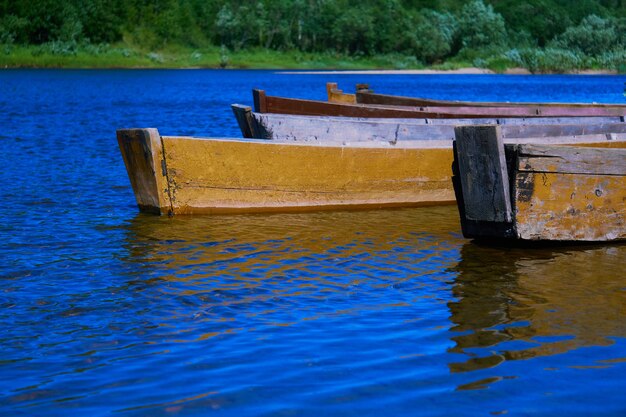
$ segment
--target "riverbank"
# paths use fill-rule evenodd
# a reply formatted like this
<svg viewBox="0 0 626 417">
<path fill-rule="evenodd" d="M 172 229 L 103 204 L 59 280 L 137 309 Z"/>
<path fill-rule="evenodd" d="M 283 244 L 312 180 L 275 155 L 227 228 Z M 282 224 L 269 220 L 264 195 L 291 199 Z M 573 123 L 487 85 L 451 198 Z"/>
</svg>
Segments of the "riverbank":
<svg viewBox="0 0 626 417">
<path fill-rule="evenodd" d="M 0 45 L 0 68 L 56 68 L 79 69 L 109 69 L 118 68 L 141 69 L 190 69 L 199 68 L 260 69 L 292 70 L 308 70 L 312 73 L 332 73 L 336 71 L 357 74 L 363 72 L 393 74 L 435 74 L 439 73 L 456 74 L 532 74 L 529 70 L 506 60 L 491 60 L 495 64 L 478 67 L 474 63 L 463 61 L 448 61 L 444 63 L 426 67 L 412 57 L 397 54 L 381 55 L 370 57 L 352 57 L 331 52 L 323 53 L 304 53 L 297 51 L 278 51 L 259 49 L 232 51 L 224 48 L 210 47 L 199 49 L 172 47 L 156 51 L 151 51 L 124 45 L 82 45 L 62 43 L 52 43 L 38 46 Z M 615 70 L 593 68 L 589 69 L 565 71 L 574 74 L 618 74 Z"/>
</svg>

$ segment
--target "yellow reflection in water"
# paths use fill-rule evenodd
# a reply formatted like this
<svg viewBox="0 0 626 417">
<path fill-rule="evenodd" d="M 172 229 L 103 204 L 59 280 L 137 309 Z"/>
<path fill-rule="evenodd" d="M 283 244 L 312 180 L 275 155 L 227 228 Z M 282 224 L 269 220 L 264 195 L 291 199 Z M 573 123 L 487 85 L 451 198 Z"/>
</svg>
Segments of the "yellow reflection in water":
<svg viewBox="0 0 626 417">
<path fill-rule="evenodd" d="M 167 309 L 158 326 L 172 328 L 169 336 L 176 341 L 197 341 L 224 334 L 227 328 L 232 331 L 250 331 L 257 324 L 279 327 L 291 326 L 295 320 L 308 321 L 335 316 L 354 316 L 365 311 L 411 308 L 405 299 L 399 300 L 389 296 L 388 287 L 413 280 L 423 272 L 436 275 L 458 262 L 457 256 L 445 256 L 446 251 L 457 255 L 462 242 L 456 206 L 403 209 L 285 214 L 159 217 L 139 215 L 131 221 L 127 229 L 125 261 L 131 274 L 139 275 L 143 269 L 153 278 L 141 277 L 137 285 L 151 285 L 161 293 L 148 301 L 156 309 Z M 181 329 L 180 316 L 195 308 L 197 312 L 195 319 L 211 321 L 210 332 L 189 334 L 197 330 L 192 325 Z M 186 297 L 198 305 L 188 308 L 173 304 L 176 297 Z M 334 297 L 341 298 L 341 303 L 327 301 Z M 366 296 L 348 297 L 353 291 Z M 367 284 L 367 290 L 359 291 L 361 283 Z M 388 259 L 401 259 L 402 264 L 394 263 Z M 424 296 L 416 291 L 415 299 Z M 247 317 L 246 322 L 234 318 Z"/>
<path fill-rule="evenodd" d="M 409 238 L 417 250 L 440 243 L 462 243 L 456 206 L 416 208 L 361 211 L 347 211 L 281 214 L 194 216 L 178 216 L 171 218 L 139 214 L 130 222 L 126 248 L 129 252 L 128 261 L 143 261 L 147 256 L 153 261 L 168 261 L 182 266 L 204 261 L 218 261 L 239 258 L 247 245 L 253 245 L 257 251 L 267 250 L 276 253 L 285 245 L 298 250 L 282 253 L 281 256 L 298 257 L 303 252 L 315 254 L 325 253 L 340 246 L 344 255 L 363 251 L 364 246 L 375 252 L 393 250 L 400 240 L 404 245 Z"/>
<path fill-rule="evenodd" d="M 625 289 L 626 245 L 567 247 L 557 249 L 519 248 L 497 248 L 480 246 L 474 243 L 466 243 L 461 250 L 461 261 L 453 270 L 458 273 L 453 289 L 453 294 L 457 300 L 449 304 L 455 326 L 452 330 L 463 333 L 454 337 L 455 346 L 451 351 L 471 356 L 466 362 L 450 364 L 451 372 L 463 372 L 496 366 L 503 361 L 553 355 L 584 347 L 611 345 L 613 337 L 626 337 L 626 293 Z M 526 342 L 526 348 L 510 349 L 499 347 L 503 342 Z M 486 348 L 487 355 L 472 354 L 475 348 Z"/>
<path fill-rule="evenodd" d="M 378 278 L 388 268 L 391 281 L 401 284 L 421 273 L 445 276 L 447 284 L 441 287 L 441 299 L 450 299 L 452 353 L 464 354 L 467 359 L 449 364 L 451 372 L 464 372 L 493 367 L 505 361 L 553 355 L 584 347 L 610 345 L 613 337 L 626 337 L 624 275 L 626 245 L 553 248 L 502 248 L 481 246 L 460 237 L 457 209 L 449 206 L 391 210 L 254 215 L 177 217 L 171 218 L 139 215 L 129 224 L 126 242 L 127 263 L 156 270 L 164 298 L 156 301 L 157 305 L 174 296 L 197 296 L 200 319 L 224 325 L 174 339 L 184 341 L 199 340 L 228 332 L 250 331 L 252 325 L 219 315 L 234 309 L 249 320 L 281 326 L 291 325 L 282 309 L 300 310 L 303 321 L 314 320 L 325 315 L 354 315 L 369 309 L 393 307 L 395 301 L 390 299 L 354 299 L 353 304 L 336 306 L 320 311 L 316 300 L 322 302 L 335 293 L 344 293 L 359 283 L 348 280 L 336 282 L 336 278 L 353 265 L 343 263 L 363 259 L 364 272 L 374 262 Z M 412 265 L 407 278 L 402 277 L 384 254 L 400 247 L 417 253 L 427 252 L 423 259 L 425 266 Z M 317 262 L 316 256 L 334 261 L 333 270 L 311 272 L 308 268 Z M 371 282 L 372 287 L 389 285 L 384 276 L 381 282 Z M 176 323 L 176 306 L 172 306 L 171 321 Z M 205 310 L 208 305 L 215 309 L 208 318 Z M 423 296 L 416 285 L 415 300 Z M 259 268 L 267 268 L 267 273 L 258 273 Z M 160 323 L 165 329 L 169 323 Z M 491 383 L 482 381 L 479 386 Z"/>
</svg>

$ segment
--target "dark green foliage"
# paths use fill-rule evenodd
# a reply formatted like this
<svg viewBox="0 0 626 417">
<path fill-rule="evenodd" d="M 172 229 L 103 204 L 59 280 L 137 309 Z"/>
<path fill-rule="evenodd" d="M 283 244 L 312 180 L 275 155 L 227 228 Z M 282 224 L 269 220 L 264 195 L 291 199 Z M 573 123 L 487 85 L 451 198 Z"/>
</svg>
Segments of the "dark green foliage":
<svg viewBox="0 0 626 417">
<path fill-rule="evenodd" d="M 458 35 L 463 48 L 477 49 L 485 47 L 502 45 L 506 43 L 506 31 L 504 18 L 499 13 L 495 12 L 492 6 L 484 3 L 482 0 L 472 0 L 461 9 L 458 21 L 459 25 Z"/>
<path fill-rule="evenodd" d="M 445 12 L 442 13 L 431 10 L 426 10 L 418 17 L 415 28 L 412 33 L 413 46 L 413 50 L 417 58 L 422 61 L 430 64 L 441 60 L 445 57 L 450 55 L 458 28 L 458 22 L 452 14 Z"/>
<path fill-rule="evenodd" d="M 616 47 L 623 47 L 626 39 L 625 34 L 619 32 L 624 29 L 619 27 L 617 22 L 613 19 L 604 19 L 595 15 L 590 15 L 582 20 L 578 26 L 570 27 L 563 33 L 557 36 L 551 44 L 553 46 L 559 48 L 574 50 L 589 56 L 597 56 L 616 49 Z"/>
<path fill-rule="evenodd" d="M 503 0 L 495 3 L 495 10 L 501 14 L 506 20 L 508 29 L 512 32 L 517 33 L 525 32 L 529 34 L 530 39 L 534 40 L 539 46 L 543 46 L 557 35 L 563 32 L 566 28 L 572 24 L 571 16 L 568 13 L 568 9 L 550 0 L 529 0 L 525 1 L 513 0 Z"/>
<path fill-rule="evenodd" d="M 72 54 L 78 48 L 97 51 L 97 45 L 120 42 L 153 51 L 172 45 L 193 47 L 223 46 L 224 65 L 228 65 L 228 51 L 262 48 L 300 53 L 325 53 L 352 56 L 385 57 L 396 67 L 439 63 L 451 59 L 499 69 L 514 63 L 537 71 L 597 67 L 619 68 L 623 65 L 626 40 L 626 0 L 284 0 L 0 0 L 0 45 L 41 45 L 42 51 L 63 55 Z"/>
</svg>

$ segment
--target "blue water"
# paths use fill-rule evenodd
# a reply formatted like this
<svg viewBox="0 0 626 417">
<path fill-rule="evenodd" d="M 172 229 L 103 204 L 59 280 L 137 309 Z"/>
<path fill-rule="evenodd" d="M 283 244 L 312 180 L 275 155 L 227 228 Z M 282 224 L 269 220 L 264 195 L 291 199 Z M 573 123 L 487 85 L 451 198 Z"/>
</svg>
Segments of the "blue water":
<svg viewBox="0 0 626 417">
<path fill-rule="evenodd" d="M 157 127 L 163 135 L 240 136 L 229 106 L 232 102 L 251 104 L 251 87 L 264 88 L 268 94 L 325 99 L 325 81 L 337 81 L 346 92 L 362 81 L 382 93 L 464 100 L 624 102 L 624 76 L 542 76 L 456 75 L 418 76 L 280 74 L 268 71 L 142 70 L 118 71 L 0 70 L 0 143 L 2 147 L 0 247 L 0 416 L 124 415 L 137 416 L 256 415 L 264 416 L 317 415 L 514 415 L 626 415 L 626 245 L 529 249 L 485 248 L 462 238 L 454 206 L 376 211 L 227 216 L 159 217 L 139 214 L 115 140 L 115 128 Z"/>
</svg>

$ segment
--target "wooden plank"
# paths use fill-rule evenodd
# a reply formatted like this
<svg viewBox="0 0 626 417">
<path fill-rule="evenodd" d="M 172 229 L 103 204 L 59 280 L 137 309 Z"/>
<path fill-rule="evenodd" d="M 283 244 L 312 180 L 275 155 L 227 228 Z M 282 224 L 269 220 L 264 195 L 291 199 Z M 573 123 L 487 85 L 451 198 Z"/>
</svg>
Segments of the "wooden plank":
<svg viewBox="0 0 626 417">
<path fill-rule="evenodd" d="M 512 138 L 505 139 L 504 143 L 509 144 L 539 143 L 549 145 L 558 145 L 567 144 L 574 145 L 578 143 L 603 143 L 620 142 L 626 140 L 626 133 L 620 133 L 616 134 L 612 133 L 608 133 L 604 134 L 596 134 L 573 136 L 544 136 L 534 137 Z"/>
<path fill-rule="evenodd" d="M 321 116 L 336 116 L 369 118 L 373 117 L 382 118 L 438 118 L 437 114 L 416 110 L 409 108 L 383 108 L 356 104 L 336 103 L 332 103 L 310 100 L 296 99 L 270 96 L 266 96 L 266 109 L 262 112 L 255 104 L 255 111 L 260 112 L 298 115 Z"/>
<path fill-rule="evenodd" d="M 136 199 L 138 207 L 142 211 L 159 214 L 170 213 L 172 205 L 167 178 L 167 170 L 161 138 L 157 129 L 150 128 L 148 129 L 123 129 L 117 130 L 117 137 L 119 146 Z"/>
<path fill-rule="evenodd" d="M 348 143 L 368 141 L 386 141 L 394 143 L 410 140 L 454 140 L 454 127 L 452 123 L 443 123 L 445 119 L 436 119 L 429 124 L 426 119 L 393 119 L 290 115 L 254 112 L 250 115 L 254 137 L 268 139 L 298 141 L 303 142 L 336 141 Z M 502 125 L 502 135 L 505 143 L 532 142 L 543 142 L 545 137 L 566 134 L 582 134 L 577 137 L 561 136 L 551 139 L 551 143 L 574 143 L 580 140 L 595 141 L 608 140 L 606 135 L 611 134 L 610 139 L 615 140 L 623 139 L 624 133 L 612 133 L 626 131 L 626 124 L 603 123 L 606 118 L 601 118 L 596 125 L 588 125 L 588 118 L 572 120 L 582 123 L 578 125 L 539 125 L 539 123 L 549 123 L 561 121 L 561 119 L 537 118 L 528 120 L 528 126 L 506 123 Z M 467 119 L 456 123 L 471 124 L 481 122 L 485 124 L 496 124 L 505 122 L 511 119 Z M 529 134 L 535 135 L 527 138 Z"/>
<path fill-rule="evenodd" d="M 415 124 L 402 122 L 395 123 L 396 119 L 368 119 L 346 118 L 340 119 L 321 116 L 288 116 L 280 114 L 260 113 L 252 113 L 253 124 L 258 132 L 265 132 L 259 137 L 276 140 L 304 142 L 331 142 L 350 143 L 372 141 L 383 141 L 395 144 L 405 141 L 428 140 L 444 140 L 450 142 L 449 147 L 454 137 L 454 125 Z"/>
<path fill-rule="evenodd" d="M 592 124 L 586 123 L 586 120 L 582 120 L 582 123 L 541 125 L 508 125 L 502 128 L 502 135 L 504 139 L 513 138 L 522 138 L 549 137 L 574 136 L 598 134 L 617 133 L 626 133 L 626 123 L 598 123 Z"/>
<path fill-rule="evenodd" d="M 416 109 L 424 112 L 438 114 L 442 117 L 446 116 L 451 117 L 456 115 L 463 116 L 467 115 L 488 117 L 555 117 L 566 116 L 570 117 L 583 116 L 623 116 L 626 111 L 626 108 L 602 107 L 592 107 L 544 106 L 539 105 L 535 106 L 516 106 L 498 107 L 476 106 L 453 106 L 449 107 L 441 106 L 432 106 L 406 107 L 404 108 Z"/>
<path fill-rule="evenodd" d="M 254 108 L 256 112 L 259 112 L 264 113 L 268 111 L 267 100 L 268 102 L 266 94 L 264 90 L 257 89 L 253 89 L 253 98 Z"/>
<path fill-rule="evenodd" d="M 626 149 L 614 149 L 610 150 L 586 147 L 562 146 L 552 146 L 528 144 L 518 145 L 518 159 L 517 168 L 519 172 L 556 173 L 578 174 L 613 175 L 626 176 Z"/>
<path fill-rule="evenodd" d="M 332 103 L 320 101 L 296 99 L 271 96 L 267 96 L 260 90 L 254 90 L 255 111 L 261 112 L 290 114 L 360 117 L 405 118 L 495 118 L 504 117 L 511 118 L 534 117 L 610 116 L 624 116 L 625 109 L 584 107 L 580 108 L 554 107 L 543 109 L 528 107 L 426 107 L 377 106 L 360 104 Z"/>
<path fill-rule="evenodd" d="M 357 89 L 356 98 L 356 103 L 366 104 L 381 105 L 406 106 L 447 106 L 445 107 L 464 105 L 472 105 L 481 106 L 485 104 L 479 102 L 473 103 L 468 102 L 452 101 L 439 100 L 409 97 L 392 95 L 376 94 L 370 91 L 360 90 Z"/>
<path fill-rule="evenodd" d="M 173 210 L 175 214 L 280 211 L 411 206 L 430 204 L 452 203 L 454 198 L 450 182 L 451 153 L 449 149 L 406 149 L 390 147 L 356 147 L 283 144 L 270 141 L 256 140 L 203 139 L 179 137 L 163 137 L 172 191 Z"/>
<path fill-rule="evenodd" d="M 241 131 L 244 138 L 254 138 L 255 136 L 253 132 L 252 121 L 252 110 L 250 106 L 235 104 L 231 105 L 231 106 L 239 127 Z"/>
<path fill-rule="evenodd" d="M 512 222 L 512 213 L 509 189 L 508 176 L 503 143 L 500 131 L 500 126 L 460 126 L 455 128 L 457 156 L 461 186 L 464 198 L 464 207 L 466 219 L 478 221 Z"/>
<path fill-rule="evenodd" d="M 618 116 L 587 116 L 577 117 L 574 116 L 570 117 L 548 117 L 526 118 L 498 118 L 496 123 L 504 126 L 517 125 L 542 124 L 568 124 L 572 125 L 586 124 L 617 123 L 623 123 L 624 121 L 622 117 Z M 441 123 L 446 119 L 440 119 Z"/>
<path fill-rule="evenodd" d="M 441 100 L 425 98 L 392 95 L 376 94 L 370 90 L 360 90 L 357 84 L 356 102 L 363 104 L 403 106 L 408 106 L 413 107 L 418 106 L 429 106 L 452 107 L 464 106 L 487 107 L 505 107 L 528 106 L 553 107 L 587 108 L 591 107 L 606 108 L 625 108 L 626 106 L 622 104 L 600 103 L 562 103 L 513 102 L 477 102 L 450 100 Z"/>
<path fill-rule="evenodd" d="M 519 172 L 514 179 L 514 197 L 516 201 L 516 232 L 519 239 L 528 240 L 567 241 L 606 241 L 626 239 L 626 177 L 622 175 L 574 174 L 558 172 Z"/>
</svg>

